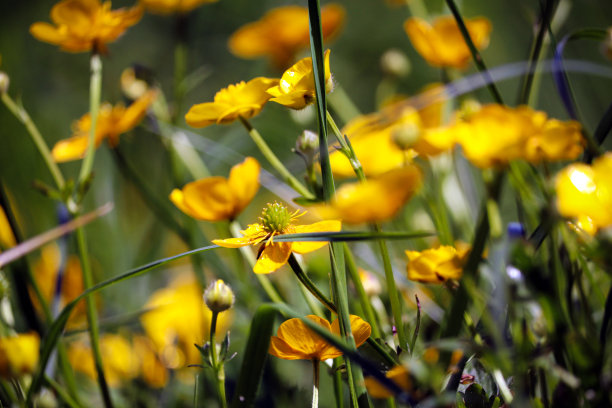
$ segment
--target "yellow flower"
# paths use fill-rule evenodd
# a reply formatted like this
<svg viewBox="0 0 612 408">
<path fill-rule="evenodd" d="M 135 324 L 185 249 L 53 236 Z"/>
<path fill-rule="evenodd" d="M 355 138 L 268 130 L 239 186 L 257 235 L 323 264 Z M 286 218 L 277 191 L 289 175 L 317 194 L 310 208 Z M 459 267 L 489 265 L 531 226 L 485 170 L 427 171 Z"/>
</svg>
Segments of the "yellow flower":
<svg viewBox="0 0 612 408">
<path fill-rule="evenodd" d="M 340 218 L 343 222 L 354 224 L 386 221 L 395 216 L 402 207 L 412 196 L 420 186 L 422 176 L 420 171 L 414 164 L 388 172 L 375 179 L 370 179 L 364 182 L 355 182 L 342 185 L 337 191 L 336 195 L 328 205 L 315 206 L 315 210 L 324 218 Z"/>
<path fill-rule="evenodd" d="M 63 51 L 78 52 L 90 51 L 106 53 L 106 44 L 115 41 L 129 27 L 137 23 L 142 15 L 142 8 L 138 6 L 127 9 L 110 10 L 111 2 L 106 0 L 102 5 L 99 0 L 62 0 L 51 8 L 51 19 L 55 25 L 43 22 L 38 22 L 31 25 L 30 33 L 39 40 L 60 46 Z"/>
<path fill-rule="evenodd" d="M 18 334 L 13 336 L 0 338 L 0 377 L 7 379 L 18 378 L 25 374 L 29 374 L 33 372 L 38 363 L 40 339 L 37 333 Z"/>
<path fill-rule="evenodd" d="M 310 45 L 308 12 L 305 7 L 295 6 L 286 6 L 274 9 L 265 14 L 260 20 L 246 25 L 237 30 L 230 38 L 228 44 L 231 52 L 238 57 L 250 59 L 265 56 L 269 57 L 273 64 L 280 69 L 284 69 L 295 60 L 295 54 Z M 343 7 L 333 2 L 321 8 L 321 21 L 324 40 L 329 40 L 339 32 L 343 24 L 345 11 Z"/>
<path fill-rule="evenodd" d="M 300 318 L 293 318 L 282 323 L 278 328 L 277 335 L 271 338 L 269 353 L 277 357 L 288 360 L 304 359 L 321 361 L 338 357 L 342 355 L 342 351 L 331 345 L 304 324 Z M 370 325 L 359 317 L 351 314 L 350 318 L 351 328 L 357 348 L 361 345 L 370 337 L 371 331 Z M 339 323 L 337 319 L 330 324 L 327 320 L 314 315 L 308 315 L 307 318 L 313 321 L 336 335 L 340 336 L 340 332 Z"/>
<path fill-rule="evenodd" d="M 4 209 L 0 206 L 0 253 L 3 248 L 8 248 L 12 247 L 16 245 L 16 241 L 14 236 Z"/>
<path fill-rule="evenodd" d="M 464 264 L 469 253 L 469 247 L 465 244 L 461 243 L 457 243 L 456 247 L 444 245 L 437 248 L 428 249 L 421 252 L 406 250 L 409 261 L 407 268 L 408 279 L 426 283 L 441 283 L 449 279 L 453 279 L 457 280 L 461 278 Z"/>
<path fill-rule="evenodd" d="M 168 14 L 178 13 L 185 14 L 193 10 L 203 4 L 215 2 L 219 0 L 140 0 L 140 4 L 150 11 L 155 13 L 167 15 Z"/>
<path fill-rule="evenodd" d="M 566 217 L 577 219 L 578 226 L 593 236 L 599 228 L 604 228 L 612 225 L 612 153 L 608 153 L 596 159 L 591 166 L 581 163 L 571 164 L 560 171 L 556 178 L 555 185 L 557 197 L 557 206 L 560 214 Z"/>
<path fill-rule="evenodd" d="M 454 125 L 451 129 L 462 148 L 465 155 L 473 164 L 481 168 L 487 168 L 505 165 L 512 160 L 523 159 L 533 163 L 558 160 L 574 159 L 582 152 L 584 144 L 580 129 L 580 124 L 575 121 L 564 122 L 554 119 L 548 119 L 546 113 L 534 110 L 526 106 L 512 108 L 496 104 L 486 106 Z"/>
<path fill-rule="evenodd" d="M 140 365 L 140 374 L 146 383 L 153 388 L 162 388 L 167 384 L 169 376 L 168 370 L 162 363 L 157 355 L 153 344 L 151 340 L 144 336 L 137 336 L 133 338 L 133 352 L 135 353 Z"/>
<path fill-rule="evenodd" d="M 226 88 L 221 89 L 214 97 L 214 102 L 209 102 L 193 105 L 185 116 L 185 120 L 190 126 L 199 128 L 208 126 L 212 124 L 227 124 L 236 120 L 241 116 L 246 119 L 256 116 L 262 109 L 266 102 L 270 99 L 270 95 L 265 91 L 278 83 L 278 79 L 274 79 L 262 77 L 257 77 L 246 83 L 243 81 L 234 85 L 230 85 Z"/>
<path fill-rule="evenodd" d="M 109 385 L 113 387 L 120 386 L 123 381 L 133 379 L 138 375 L 139 369 L 139 364 L 138 359 L 129 341 L 120 335 L 112 334 L 103 334 L 100 338 L 100 350 L 104 372 Z M 91 348 L 88 342 L 84 341 L 79 341 L 71 344 L 68 350 L 68 358 L 71 366 L 77 371 L 81 372 L 86 375 L 92 380 L 97 378 L 97 375 L 93 360 Z"/>
<path fill-rule="evenodd" d="M 182 368 L 189 364 L 199 364 L 202 357 L 193 344 L 203 344 L 208 338 L 212 313 L 206 306 L 203 300 L 201 288 L 197 282 L 190 278 L 179 277 L 171 283 L 169 287 L 158 290 L 152 294 L 144 308 L 148 311 L 141 316 L 141 323 L 147 335 L 151 340 L 158 355 L 165 366 L 173 369 Z M 231 310 L 218 314 L 217 333 L 221 339 L 224 336 L 231 322 L 232 316 Z"/>
<path fill-rule="evenodd" d="M 307 242 L 274 242 L 273 238 L 278 235 L 298 233 L 308 233 L 338 231 L 342 228 L 340 221 L 335 220 L 323 221 L 308 225 L 293 225 L 293 221 L 302 215 L 297 211 L 291 214 L 284 205 L 277 203 L 267 205 L 259 218 L 260 223 L 248 225 L 247 229 L 242 231 L 243 237 L 213 240 L 212 242 L 220 246 L 230 248 L 237 248 L 249 245 L 263 244 L 260 248 L 260 255 L 252 271 L 258 274 L 267 274 L 275 271 L 287 262 L 291 253 L 295 252 L 301 254 L 308 253 L 327 245 L 326 241 L 319 242 L 315 241 Z"/>
<path fill-rule="evenodd" d="M 259 179 L 260 165 L 253 157 L 247 157 L 243 162 L 232 167 L 228 179 L 221 177 L 209 177 L 192 182 L 184 186 L 182 190 L 174 189 L 170 195 L 170 200 L 184 213 L 196 219 L 208 221 L 233 220 L 250 202 L 259 188 Z"/>
<path fill-rule="evenodd" d="M 409 371 L 403 366 L 397 365 L 386 372 L 386 377 L 392 381 L 405 391 L 409 391 L 412 387 L 412 381 Z M 374 398 L 379 398 L 379 399 L 392 397 L 394 394 L 379 382 L 372 377 L 365 377 L 365 385 L 370 396 Z"/>
<path fill-rule="evenodd" d="M 415 17 L 410 18 L 404 23 L 404 28 L 412 44 L 419 54 L 431 65 L 437 67 L 451 67 L 462 69 L 466 67 L 471 58 L 471 54 L 455 20 L 453 16 L 443 16 L 434 20 L 432 25 L 422 19 Z M 471 38 L 477 49 L 483 49 L 488 45 L 490 32 L 492 28 L 490 21 L 482 17 L 464 20 Z"/>
<path fill-rule="evenodd" d="M 278 84 L 278 85 L 268 88 L 267 93 L 273 97 L 270 100 L 293 109 L 301 109 L 315 101 L 315 87 L 312 60 L 310 56 L 299 61 L 284 72 Z M 329 61 L 330 50 L 326 50 L 324 54 L 324 62 L 325 82 L 326 92 L 330 92 L 334 86 L 331 77 Z"/>
<path fill-rule="evenodd" d="M 99 147 L 103 140 L 108 139 L 109 146 L 113 147 L 117 145 L 119 140 L 119 135 L 132 129 L 140 123 L 146 114 L 148 107 L 152 103 L 156 96 L 156 91 L 150 91 L 126 108 L 122 103 L 113 106 L 108 103 L 103 104 L 100 108 L 96 124 L 95 139 L 95 148 Z M 52 150 L 52 154 L 55 161 L 62 162 L 83 158 L 86 152 L 88 143 L 91 120 L 88 112 L 73 124 L 73 135 L 71 138 L 62 140 L 56 143 Z"/>
</svg>

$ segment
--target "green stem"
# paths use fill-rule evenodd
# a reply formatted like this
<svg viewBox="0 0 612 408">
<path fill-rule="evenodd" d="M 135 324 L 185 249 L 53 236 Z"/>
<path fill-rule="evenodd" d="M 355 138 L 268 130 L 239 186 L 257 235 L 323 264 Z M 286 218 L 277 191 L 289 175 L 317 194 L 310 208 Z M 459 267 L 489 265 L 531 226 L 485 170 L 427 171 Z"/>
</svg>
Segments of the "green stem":
<svg viewBox="0 0 612 408">
<path fill-rule="evenodd" d="M 408 8 L 411 15 L 411 16 L 425 19 L 428 15 L 428 14 L 427 10 L 422 0 L 406 0 L 406 4 Z"/>
<path fill-rule="evenodd" d="M 222 408 L 227 408 L 227 402 L 225 390 L 225 382 L 224 363 L 217 361 L 217 356 L 215 336 L 218 314 L 218 312 L 213 311 L 212 316 L 210 330 L 210 338 L 209 342 L 210 346 L 210 354 L 212 367 L 215 374 L 216 384 L 219 397 Z"/>
<path fill-rule="evenodd" d="M 59 168 L 55 162 L 48 147 L 38 129 L 25 109 L 14 102 L 7 92 L 3 92 L 1 96 L 2 101 L 12 114 L 24 125 L 32 140 L 36 146 L 52 176 L 57 187 L 61 192 L 65 186 L 65 181 Z"/>
<path fill-rule="evenodd" d="M 315 199 L 315 196 L 300 182 L 291 174 L 270 148 L 258 131 L 254 128 L 252 126 L 248 120 L 241 116 L 238 116 L 241 122 L 261 152 L 268 161 L 281 176 L 286 183 L 305 198 L 310 199 Z"/>
<path fill-rule="evenodd" d="M 319 386 L 320 368 L 320 364 L 318 359 L 314 359 L 312 360 L 313 366 L 313 387 L 312 408 L 318 408 Z"/>
<path fill-rule="evenodd" d="M 90 84 L 90 125 L 88 143 L 86 152 L 79 175 L 79 183 L 84 184 L 89 178 L 92 170 L 95 152 L 95 145 L 96 127 L 100 103 L 102 78 L 102 62 L 101 57 L 98 53 L 94 52 L 91 57 L 90 64 L 91 71 Z"/>
<path fill-rule="evenodd" d="M 335 136 L 341 147 L 341 150 L 346 156 L 349 161 L 352 168 L 355 173 L 360 181 L 365 181 L 365 175 L 363 171 L 363 168 L 352 147 L 348 138 L 343 135 L 338 127 L 335 122 L 329 111 L 326 111 L 327 120 Z"/>
<path fill-rule="evenodd" d="M 112 408 L 113 406 L 109 388 L 105 377 L 99 343 L 99 333 L 97 312 L 95 306 L 95 302 L 92 296 L 85 297 L 87 318 L 88 322 L 88 327 L 94 363 L 97 374 L 98 383 L 101 391 L 105 407 Z M 84 290 L 86 291 L 93 287 L 93 281 L 84 227 L 81 227 L 76 230 L 77 242 L 82 271 Z"/>
<path fill-rule="evenodd" d="M 48 385 L 55 391 L 63 402 L 67 405 L 72 408 L 78 408 L 82 406 L 70 396 L 69 393 L 64 390 L 61 385 L 51 378 L 45 375 L 45 380 Z"/>
<path fill-rule="evenodd" d="M 335 305 L 322 293 L 310 279 L 303 270 L 299 264 L 294 254 L 292 253 L 290 254 L 288 262 L 295 274 L 298 279 L 313 295 L 318 300 L 333 313 L 337 314 L 337 309 Z"/>
</svg>

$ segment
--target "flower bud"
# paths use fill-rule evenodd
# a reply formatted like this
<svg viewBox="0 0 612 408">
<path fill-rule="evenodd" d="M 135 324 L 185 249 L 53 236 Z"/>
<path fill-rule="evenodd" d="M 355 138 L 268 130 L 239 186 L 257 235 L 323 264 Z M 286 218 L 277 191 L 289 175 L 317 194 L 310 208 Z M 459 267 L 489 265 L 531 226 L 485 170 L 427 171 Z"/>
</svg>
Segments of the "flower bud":
<svg viewBox="0 0 612 408">
<path fill-rule="evenodd" d="M 120 77 L 121 89 L 125 96 L 133 100 L 139 99 L 141 97 L 148 91 L 149 85 L 145 79 L 142 78 L 146 76 L 145 73 L 146 69 L 139 67 L 131 67 L 124 69 Z"/>
<path fill-rule="evenodd" d="M 314 157 L 319 151 L 319 139 L 317 134 L 309 130 L 305 130 L 297 139 L 295 147 L 295 151 L 299 154 L 305 159 L 307 163 L 312 163 Z"/>
<path fill-rule="evenodd" d="M 411 65 L 409 60 L 405 54 L 401 51 L 396 49 L 390 49 L 385 52 L 381 57 L 380 62 L 381 68 L 384 73 L 388 75 L 400 78 L 405 77 L 410 73 L 411 69 Z"/>
<path fill-rule="evenodd" d="M 421 130 L 420 126 L 416 123 L 411 122 L 400 126 L 392 133 L 392 140 L 399 148 L 403 150 L 407 150 L 413 147 L 419 139 L 421 135 Z"/>
<path fill-rule="evenodd" d="M 0 94 L 3 94 L 7 92 L 9 88 L 10 80 L 9 76 L 4 72 L 0 70 Z"/>
<path fill-rule="evenodd" d="M 477 100 L 469 98 L 463 101 L 461 105 L 458 113 L 460 118 L 464 120 L 468 120 L 476 113 L 481 110 L 482 106 Z"/>
<path fill-rule="evenodd" d="M 224 283 L 220 278 L 214 282 L 210 284 L 204 293 L 204 299 L 206 304 L 211 311 L 219 313 L 225 311 L 233 306 L 235 299 L 234 293 L 229 286 Z"/>
</svg>

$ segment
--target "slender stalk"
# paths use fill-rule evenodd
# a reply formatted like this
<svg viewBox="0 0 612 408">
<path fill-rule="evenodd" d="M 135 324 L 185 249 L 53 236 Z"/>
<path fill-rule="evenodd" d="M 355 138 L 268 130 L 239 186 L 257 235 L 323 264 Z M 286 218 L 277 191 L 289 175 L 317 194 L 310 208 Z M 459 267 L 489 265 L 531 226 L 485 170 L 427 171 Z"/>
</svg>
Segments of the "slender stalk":
<svg viewBox="0 0 612 408">
<path fill-rule="evenodd" d="M 90 64 L 91 73 L 90 82 L 90 128 L 87 148 L 79 175 L 79 181 L 81 184 L 85 183 L 90 176 L 93 166 L 95 151 L 95 142 L 97 118 L 100 104 L 102 77 L 102 62 L 101 57 L 98 53 L 93 52 L 91 57 Z"/>
<path fill-rule="evenodd" d="M 298 279 L 310 292 L 316 298 L 327 308 L 333 313 L 337 314 L 337 309 L 335 305 L 321 292 L 305 273 L 302 269 L 294 254 L 291 252 L 288 262 L 295 274 Z"/>
<path fill-rule="evenodd" d="M 334 359 L 332 368 L 333 376 L 334 393 L 336 404 L 336 408 L 344 408 L 344 399 L 343 386 L 342 375 L 339 369 L 340 365 L 340 359 Z"/>
<path fill-rule="evenodd" d="M 106 408 L 112 408 L 113 406 L 109 388 L 105 377 L 99 343 L 99 333 L 97 312 L 95 306 L 94 298 L 91 296 L 85 296 L 86 307 L 86 311 L 88 323 L 88 329 L 91 345 L 94 364 L 97 374 L 97 379 L 103 399 Z M 76 231 L 78 251 L 81 263 L 84 289 L 86 291 L 93 287 L 93 281 L 84 227 L 80 227 Z"/>
<path fill-rule="evenodd" d="M 56 392 L 63 402 L 71 408 L 78 408 L 82 406 L 82 405 L 72 398 L 69 393 L 64 390 L 59 383 L 58 383 L 50 377 L 45 376 L 45 380 L 48 385 Z"/>
<path fill-rule="evenodd" d="M 258 131 L 254 128 L 252 126 L 248 120 L 241 116 L 240 115 L 239 119 L 263 155 L 281 176 L 286 183 L 305 198 L 310 199 L 315 199 L 315 196 L 299 181 L 291 174 L 270 148 Z"/>
<path fill-rule="evenodd" d="M 222 408 L 227 408 L 227 402 L 225 390 L 225 376 L 223 362 L 217 361 L 217 354 L 215 336 L 218 315 L 219 313 L 213 310 L 212 315 L 210 330 L 210 338 L 209 342 L 210 346 L 210 354 L 212 367 L 215 373 L 216 383 L 218 393 L 220 401 Z"/>
<path fill-rule="evenodd" d="M 313 366 L 313 387 L 312 408 L 318 408 L 319 381 L 320 373 L 320 363 L 318 359 L 314 359 L 312 360 Z"/>
</svg>

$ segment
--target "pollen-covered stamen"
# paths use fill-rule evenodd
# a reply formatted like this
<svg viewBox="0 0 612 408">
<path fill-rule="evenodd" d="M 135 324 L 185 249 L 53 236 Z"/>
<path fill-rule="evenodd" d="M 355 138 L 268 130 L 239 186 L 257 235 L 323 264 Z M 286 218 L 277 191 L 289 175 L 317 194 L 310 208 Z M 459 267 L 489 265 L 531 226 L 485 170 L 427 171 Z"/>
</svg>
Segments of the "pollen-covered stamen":
<svg viewBox="0 0 612 408">
<path fill-rule="evenodd" d="M 276 234 L 283 233 L 290 224 L 292 219 L 296 215 L 289 213 L 287 207 L 282 204 L 276 202 L 272 204 L 269 203 L 262 213 L 259 219 L 266 232 L 270 234 Z"/>
</svg>

